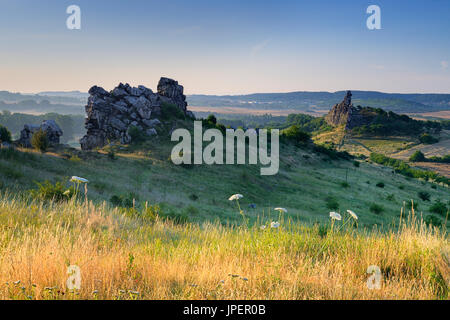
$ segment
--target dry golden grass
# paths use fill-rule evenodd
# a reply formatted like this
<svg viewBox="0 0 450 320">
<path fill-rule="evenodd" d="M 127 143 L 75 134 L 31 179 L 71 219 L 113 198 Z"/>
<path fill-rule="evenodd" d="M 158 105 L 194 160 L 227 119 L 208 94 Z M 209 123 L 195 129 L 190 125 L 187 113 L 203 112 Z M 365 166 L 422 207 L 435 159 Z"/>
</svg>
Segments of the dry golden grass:
<svg viewBox="0 0 450 320">
<path fill-rule="evenodd" d="M 256 226 L 249 230 L 209 223 L 176 225 L 168 221 L 148 221 L 136 214 L 131 216 L 103 205 L 66 203 L 62 204 L 43 204 L 16 199 L 7 195 L 0 195 L 0 299 L 440 299 L 447 299 L 449 278 L 448 243 L 446 234 L 410 219 L 390 233 L 358 231 L 354 228 L 337 231 L 340 222 L 325 234 L 316 227 L 304 227 L 281 219 L 281 228 L 262 230 Z M 68 265 L 78 265 L 81 269 L 81 289 L 70 292 L 66 287 Z M 380 290 L 368 290 L 366 283 L 369 276 L 366 271 L 370 265 L 380 266 L 383 277 Z"/>
</svg>

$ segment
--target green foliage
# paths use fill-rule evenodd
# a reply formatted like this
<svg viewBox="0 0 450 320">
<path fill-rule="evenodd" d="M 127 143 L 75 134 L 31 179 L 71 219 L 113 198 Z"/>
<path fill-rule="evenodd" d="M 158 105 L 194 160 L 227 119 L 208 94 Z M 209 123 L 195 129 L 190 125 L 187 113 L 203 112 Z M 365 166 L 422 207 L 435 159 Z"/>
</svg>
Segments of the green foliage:
<svg viewBox="0 0 450 320">
<path fill-rule="evenodd" d="M 199 198 L 196 194 L 192 194 L 188 197 L 193 201 L 197 201 Z"/>
<path fill-rule="evenodd" d="M 425 215 L 424 222 L 427 223 L 427 224 L 435 227 L 439 227 L 442 226 L 442 220 L 439 218 L 435 216 L 431 215 L 427 215 L 426 217 Z"/>
<path fill-rule="evenodd" d="M 429 134 L 428 133 L 424 133 L 419 137 L 419 141 L 424 144 L 433 144 L 438 142 L 439 140 L 435 138 Z"/>
<path fill-rule="evenodd" d="M 376 185 L 376 187 L 380 188 L 384 188 L 385 186 L 384 182 L 378 182 Z"/>
<path fill-rule="evenodd" d="M 0 113 L 0 125 L 7 126 L 13 135 L 18 135 L 23 128 L 25 124 L 40 125 L 45 120 L 54 120 L 64 133 L 61 137 L 61 142 L 66 143 L 80 135 L 84 134 L 84 115 L 65 115 L 54 113 L 49 113 L 40 115 L 36 115 L 20 113 L 12 113 L 8 111 L 4 111 Z"/>
<path fill-rule="evenodd" d="M 177 105 L 164 102 L 161 105 L 161 119 L 166 120 L 170 120 L 183 119 L 183 120 L 186 118 L 184 113 L 183 112 Z"/>
<path fill-rule="evenodd" d="M 135 126 L 130 126 L 128 129 L 128 133 L 131 138 L 132 143 L 140 143 L 144 141 L 145 141 L 146 137 L 147 137 L 145 133 L 139 128 Z"/>
<path fill-rule="evenodd" d="M 332 143 L 326 143 L 322 144 L 314 144 L 313 149 L 313 151 L 319 154 L 323 154 L 334 160 L 342 159 L 346 160 L 350 160 L 354 157 L 348 153 L 349 152 L 343 151 L 344 152 L 337 151 L 335 145 Z"/>
<path fill-rule="evenodd" d="M 430 157 L 427 161 L 439 163 L 450 163 L 450 154 L 449 154 L 442 157 L 438 157 L 436 156 Z"/>
<path fill-rule="evenodd" d="M 442 216 L 444 216 L 448 213 L 448 209 L 445 203 L 444 203 L 439 200 L 437 200 L 430 208 L 430 212 L 438 214 Z"/>
<path fill-rule="evenodd" d="M 47 180 L 42 183 L 36 182 L 37 186 L 37 189 L 30 190 L 30 194 L 34 199 L 43 200 L 54 201 L 58 202 L 67 200 L 71 198 L 75 195 L 75 191 L 74 187 L 66 188 L 62 182 L 57 182 L 54 184 Z"/>
<path fill-rule="evenodd" d="M 49 146 L 49 143 L 46 132 L 40 129 L 40 130 L 34 133 L 31 139 L 31 145 L 37 150 L 41 152 L 46 152 Z"/>
<path fill-rule="evenodd" d="M 293 125 L 288 128 L 281 131 L 280 135 L 281 139 L 298 145 L 307 143 L 311 139 L 311 135 L 300 128 L 301 127 L 297 125 Z"/>
<path fill-rule="evenodd" d="M 298 113 L 300 114 L 291 114 L 287 116 L 286 123 L 289 126 L 297 126 L 301 131 L 309 133 L 314 133 L 316 134 L 328 131 L 333 128 L 326 122 L 324 117 L 315 117 L 308 115 Z"/>
<path fill-rule="evenodd" d="M 399 135 L 415 136 L 418 134 L 431 130 L 438 133 L 441 129 L 441 126 L 439 122 L 431 121 L 422 121 L 413 119 L 405 115 L 400 115 L 391 111 L 387 112 L 380 108 L 365 107 L 360 109 L 360 112 L 369 123 L 352 129 L 353 133 L 361 135 L 376 135 L 380 136 Z"/>
<path fill-rule="evenodd" d="M 424 201 L 430 201 L 430 197 L 431 197 L 430 193 L 429 193 L 425 191 L 419 191 L 418 194 L 419 198 Z"/>
<path fill-rule="evenodd" d="M 339 203 L 335 197 L 329 197 L 325 200 L 326 204 L 326 207 L 330 210 L 338 210 L 339 208 Z"/>
<path fill-rule="evenodd" d="M 378 215 L 382 213 L 384 210 L 384 208 L 382 206 L 375 203 L 372 203 L 369 208 L 369 210 L 373 213 Z"/>
<path fill-rule="evenodd" d="M 115 195 L 111 196 L 110 201 L 113 206 L 118 207 L 126 208 L 130 208 L 134 207 L 137 198 L 138 197 L 131 193 L 127 194 L 129 195 Z"/>
<path fill-rule="evenodd" d="M 215 116 L 215 115 L 212 114 L 208 116 L 206 120 L 207 123 L 209 123 L 214 126 L 217 124 L 217 120 Z"/>
<path fill-rule="evenodd" d="M 9 130 L 5 127 L 1 125 L 0 126 L 0 142 L 6 142 L 10 143 L 12 141 L 11 136 L 11 134 Z"/>
<path fill-rule="evenodd" d="M 360 167 L 360 162 L 358 161 L 354 161 L 353 163 L 354 167 L 358 167 L 356 168 Z"/>
<path fill-rule="evenodd" d="M 370 156 L 371 161 L 380 164 L 394 168 L 396 173 L 399 173 L 407 177 L 416 178 L 421 178 L 427 181 L 431 179 L 438 183 L 442 183 L 450 186 L 450 179 L 442 176 L 432 171 L 428 171 L 412 168 L 407 164 L 404 161 L 387 157 L 381 154 L 373 153 Z"/>
<path fill-rule="evenodd" d="M 410 156 L 409 160 L 413 162 L 422 162 L 426 160 L 425 155 L 419 150 L 415 152 Z"/>
<path fill-rule="evenodd" d="M 345 188 L 349 188 L 350 186 L 350 184 L 349 183 L 344 181 L 345 182 L 342 182 L 340 183 L 341 187 Z"/>
</svg>

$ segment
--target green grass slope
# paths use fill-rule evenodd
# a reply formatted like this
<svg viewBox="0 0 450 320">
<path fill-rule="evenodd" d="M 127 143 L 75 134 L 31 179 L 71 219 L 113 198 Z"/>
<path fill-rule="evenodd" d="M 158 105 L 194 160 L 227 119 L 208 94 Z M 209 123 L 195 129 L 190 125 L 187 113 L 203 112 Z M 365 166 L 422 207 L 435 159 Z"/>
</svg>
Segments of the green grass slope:
<svg viewBox="0 0 450 320">
<path fill-rule="evenodd" d="M 68 179 L 74 175 L 89 179 L 88 198 L 96 202 L 109 201 L 113 196 L 134 199 L 136 207 L 143 207 L 145 202 L 149 204 L 159 204 L 168 215 L 179 216 L 190 222 L 217 221 L 224 223 L 242 223 L 235 204 L 227 200 L 231 194 L 240 193 L 245 195 L 240 204 L 251 221 L 258 219 L 276 220 L 280 218 L 273 207 L 285 207 L 288 211 L 286 217 L 306 223 L 329 222 L 328 212 L 333 211 L 345 212 L 348 208 L 360 215 L 360 226 L 371 227 L 375 225 L 387 227 L 398 221 L 401 207 L 413 198 L 418 205 L 416 212 L 426 215 L 433 215 L 429 209 L 436 200 L 448 202 L 449 196 L 448 188 L 438 185 L 394 174 L 391 169 L 362 162 L 357 168 L 352 161 L 334 160 L 323 154 L 314 152 L 308 148 L 298 148 L 291 145 L 280 145 L 280 172 L 274 176 L 260 176 L 259 166 L 247 165 L 175 166 L 169 158 L 173 143 L 162 135 L 137 146 L 113 146 L 114 156 L 106 149 L 95 152 L 83 152 L 73 149 L 66 149 L 40 154 L 30 150 L 0 150 L 0 187 L 2 192 L 10 192 L 28 195 L 30 189 L 36 189 L 36 183 L 48 180 L 53 183 L 61 181 L 70 187 Z M 430 201 L 421 201 L 418 196 L 419 192 L 430 193 Z M 445 224 L 445 216 L 437 216 L 438 220 Z M 377 186 L 381 181 L 385 187 Z M 251 208 L 249 204 L 254 204 L 257 208 Z"/>
</svg>

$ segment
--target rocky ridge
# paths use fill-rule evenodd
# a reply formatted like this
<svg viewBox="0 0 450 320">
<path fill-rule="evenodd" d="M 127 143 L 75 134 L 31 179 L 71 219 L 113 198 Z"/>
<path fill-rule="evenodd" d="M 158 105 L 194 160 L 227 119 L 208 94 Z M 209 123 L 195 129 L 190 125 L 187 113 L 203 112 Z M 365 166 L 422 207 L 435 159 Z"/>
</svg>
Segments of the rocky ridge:
<svg viewBox="0 0 450 320">
<path fill-rule="evenodd" d="M 326 116 L 325 119 L 327 123 L 333 126 L 345 125 L 345 129 L 348 130 L 370 123 L 370 119 L 367 119 L 361 112 L 361 108 L 357 108 L 353 106 L 352 101 L 352 95 L 351 91 L 347 91 L 346 95 L 341 103 L 335 105 L 329 112 Z"/>
<path fill-rule="evenodd" d="M 21 131 L 19 140 L 16 142 L 20 145 L 27 148 L 32 148 L 31 141 L 33 134 L 41 130 L 45 132 L 50 145 L 58 145 L 60 142 L 60 138 L 63 134 L 63 132 L 54 120 L 44 120 L 41 125 L 35 125 L 25 124 L 23 130 Z"/>
<path fill-rule="evenodd" d="M 90 150 L 98 147 L 102 147 L 110 142 L 119 141 L 123 144 L 127 144 L 131 143 L 130 129 L 134 127 L 140 130 L 149 136 L 157 135 L 156 127 L 161 124 L 158 118 L 161 114 L 161 109 L 165 103 L 175 105 L 186 115 L 193 117 L 193 114 L 187 110 L 187 106 L 186 97 L 183 92 L 183 86 L 179 85 L 177 81 L 164 77 L 160 79 L 157 88 L 157 94 L 144 86 L 132 87 L 128 84 L 120 84 L 110 92 L 108 92 L 102 88 L 97 86 L 92 87 L 89 91 L 90 96 L 87 104 L 85 108 L 87 115 L 85 126 L 87 130 L 87 134 L 80 140 L 82 150 Z"/>
</svg>

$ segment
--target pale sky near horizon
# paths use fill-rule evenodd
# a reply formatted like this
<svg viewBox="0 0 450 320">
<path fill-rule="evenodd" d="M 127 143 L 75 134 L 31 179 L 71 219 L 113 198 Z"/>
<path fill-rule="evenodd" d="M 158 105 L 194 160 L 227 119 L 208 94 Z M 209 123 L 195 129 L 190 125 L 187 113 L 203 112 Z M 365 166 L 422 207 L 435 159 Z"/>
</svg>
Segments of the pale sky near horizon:
<svg viewBox="0 0 450 320">
<path fill-rule="evenodd" d="M 0 0 L 0 90 L 23 92 L 87 90 L 95 84 L 110 89 L 123 81 L 135 86 L 142 84 L 155 90 L 160 76 L 175 78 L 184 86 L 186 94 L 239 94 L 265 92 L 363 90 L 410 93 L 450 93 L 450 1 L 362 0 L 321 1 L 279 0 L 260 1 L 250 0 L 174 0 L 170 1 L 136 0 L 107 1 L 103 0 Z M 81 30 L 67 30 L 66 25 L 66 9 L 71 3 L 81 7 Z M 381 30 L 367 30 L 367 7 L 373 3 L 381 7 Z"/>
</svg>

